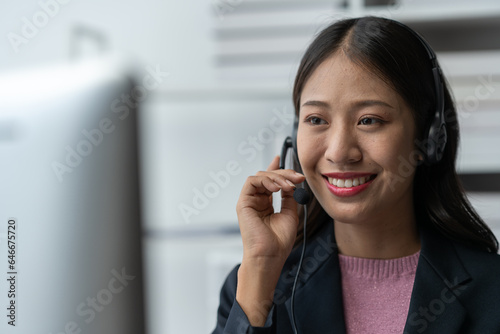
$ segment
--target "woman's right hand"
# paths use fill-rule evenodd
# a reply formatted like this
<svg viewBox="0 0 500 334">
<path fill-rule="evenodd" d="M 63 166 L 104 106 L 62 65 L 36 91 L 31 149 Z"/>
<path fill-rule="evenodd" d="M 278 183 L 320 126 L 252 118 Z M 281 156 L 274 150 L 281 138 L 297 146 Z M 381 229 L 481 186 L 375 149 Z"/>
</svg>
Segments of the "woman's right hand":
<svg viewBox="0 0 500 334">
<path fill-rule="evenodd" d="M 243 243 L 243 259 L 238 274 L 237 300 L 253 326 L 263 326 L 272 303 L 273 294 L 283 266 L 293 247 L 296 238 L 299 220 L 297 213 L 297 204 L 293 198 L 295 185 L 304 181 L 304 176 L 292 170 L 285 170 L 279 169 L 279 157 L 275 157 L 267 170 L 248 177 L 242 189 L 237 205 L 237 212 Z M 279 213 L 275 213 L 272 203 L 272 193 L 279 191 L 281 189 L 281 209 Z"/>
<path fill-rule="evenodd" d="M 267 170 L 259 172 L 255 175 L 248 177 L 242 189 L 237 205 L 237 212 L 240 229 L 243 241 L 244 259 L 258 259 L 265 262 L 284 262 L 290 253 L 296 238 L 298 225 L 297 204 L 293 198 L 293 194 L 296 184 L 304 181 L 304 176 L 292 170 L 278 169 L 279 158 L 277 155 L 273 160 Z M 280 190 L 282 195 L 281 209 L 280 213 L 274 213 L 271 194 Z"/>
</svg>

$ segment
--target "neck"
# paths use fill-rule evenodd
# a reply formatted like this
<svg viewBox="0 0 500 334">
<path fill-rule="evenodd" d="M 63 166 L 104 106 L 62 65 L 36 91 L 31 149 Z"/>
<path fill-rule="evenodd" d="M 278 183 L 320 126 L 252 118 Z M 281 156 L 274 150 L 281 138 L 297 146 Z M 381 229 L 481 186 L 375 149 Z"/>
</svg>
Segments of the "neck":
<svg viewBox="0 0 500 334">
<path fill-rule="evenodd" d="M 334 227 L 336 240 L 340 254 L 364 258 L 371 258 L 386 259 L 397 258 L 411 255 L 420 250 L 420 240 L 417 229 L 415 216 L 412 214 L 381 217 L 379 219 L 356 223 L 344 223 L 336 221 Z"/>
</svg>

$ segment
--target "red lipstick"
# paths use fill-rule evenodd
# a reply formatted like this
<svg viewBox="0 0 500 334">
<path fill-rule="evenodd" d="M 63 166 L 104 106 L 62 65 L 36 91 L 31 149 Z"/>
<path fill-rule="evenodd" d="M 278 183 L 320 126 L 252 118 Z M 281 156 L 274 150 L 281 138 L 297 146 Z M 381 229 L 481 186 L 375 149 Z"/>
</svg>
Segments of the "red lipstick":
<svg viewBox="0 0 500 334">
<path fill-rule="evenodd" d="M 338 187 L 332 184 L 328 181 L 328 177 L 332 178 L 343 179 L 349 179 L 363 177 L 369 177 L 377 174 L 363 173 L 329 173 L 324 175 L 324 180 L 327 187 L 330 192 L 335 195 L 339 197 L 348 197 L 356 195 L 360 193 L 369 187 L 375 178 L 374 176 L 369 180 L 364 183 L 357 186 L 350 187 L 344 188 L 346 187 Z"/>
</svg>

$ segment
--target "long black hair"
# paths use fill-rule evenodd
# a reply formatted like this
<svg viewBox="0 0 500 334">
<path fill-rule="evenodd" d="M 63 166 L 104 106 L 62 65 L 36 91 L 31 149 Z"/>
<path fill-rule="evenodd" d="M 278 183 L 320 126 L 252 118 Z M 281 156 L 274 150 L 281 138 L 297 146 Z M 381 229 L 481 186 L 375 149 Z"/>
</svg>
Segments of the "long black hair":
<svg viewBox="0 0 500 334">
<path fill-rule="evenodd" d="M 416 146 L 423 150 L 427 133 L 435 113 L 436 95 L 429 57 L 423 45 L 409 29 L 392 20 L 376 17 L 363 17 L 338 21 L 321 31 L 307 49 L 298 68 L 293 91 L 293 101 L 297 118 L 300 110 L 300 98 L 304 85 L 317 67 L 331 55 L 340 50 L 356 64 L 376 74 L 398 93 L 411 109 L 415 122 L 417 131 Z M 444 85 L 444 100 L 446 127 L 448 137 L 442 160 L 436 164 L 418 163 L 415 174 L 413 191 L 415 215 L 419 224 L 427 224 L 450 239 L 490 252 L 498 252 L 498 240 L 474 209 L 468 200 L 456 171 L 456 158 L 459 140 L 459 130 L 457 112 L 446 81 L 443 77 Z M 314 234 L 325 220 L 326 213 L 314 196 L 309 209 L 307 236 Z M 300 231 L 296 241 L 303 239 Z"/>
</svg>

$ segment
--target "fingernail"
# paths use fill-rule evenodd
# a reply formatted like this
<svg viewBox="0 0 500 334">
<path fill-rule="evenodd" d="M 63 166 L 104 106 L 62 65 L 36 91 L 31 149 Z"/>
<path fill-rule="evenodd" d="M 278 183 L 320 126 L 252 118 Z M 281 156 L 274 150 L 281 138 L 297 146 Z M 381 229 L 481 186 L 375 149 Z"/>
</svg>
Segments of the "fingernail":
<svg viewBox="0 0 500 334">
<path fill-rule="evenodd" d="M 281 185 L 273 181 L 273 182 L 277 187 L 281 189 L 282 188 Z"/>
<path fill-rule="evenodd" d="M 287 183 L 295 189 L 296 188 L 294 182 L 293 184 L 290 180 L 286 180 Z"/>
<path fill-rule="evenodd" d="M 299 176 L 305 176 L 303 174 L 296 172 L 294 173 Z"/>
</svg>

